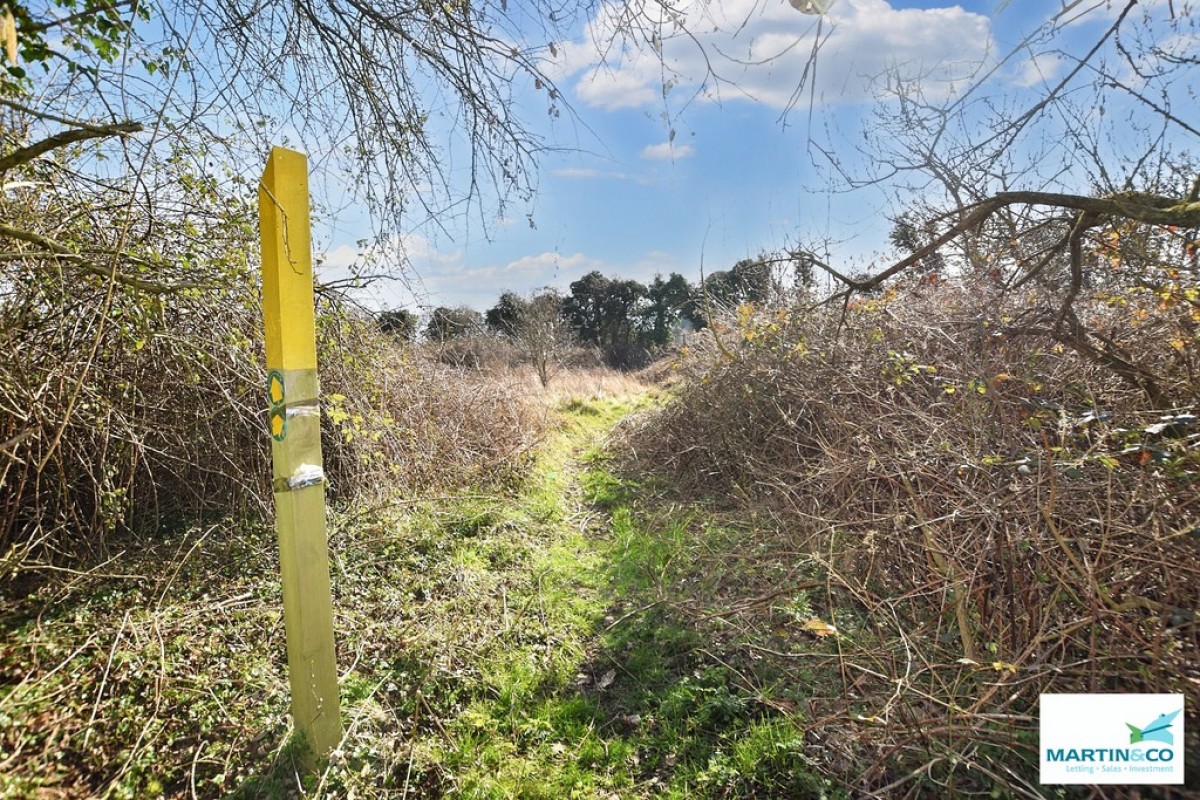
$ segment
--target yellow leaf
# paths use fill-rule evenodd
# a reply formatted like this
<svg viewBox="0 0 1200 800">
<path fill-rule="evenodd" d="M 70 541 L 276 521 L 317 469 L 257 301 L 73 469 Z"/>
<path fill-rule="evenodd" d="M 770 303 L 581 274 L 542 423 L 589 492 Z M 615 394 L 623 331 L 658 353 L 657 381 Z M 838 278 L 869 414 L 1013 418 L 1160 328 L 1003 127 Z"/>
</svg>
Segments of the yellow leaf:
<svg viewBox="0 0 1200 800">
<path fill-rule="evenodd" d="M 7 55 L 11 63 L 16 64 L 18 60 L 18 48 L 17 29 L 14 15 L 9 7 L 5 6 L 4 13 L 0 19 L 0 29 L 4 38 Z"/>
<path fill-rule="evenodd" d="M 812 618 L 804 623 L 803 629 L 819 637 L 823 637 L 836 635 L 837 630 L 834 625 L 824 622 L 816 618 Z"/>
<path fill-rule="evenodd" d="M 1017 672 L 1016 666 L 1010 663 L 999 661 L 994 661 L 991 666 L 996 672 L 1002 672 L 1007 671 L 1013 674 Z"/>
</svg>

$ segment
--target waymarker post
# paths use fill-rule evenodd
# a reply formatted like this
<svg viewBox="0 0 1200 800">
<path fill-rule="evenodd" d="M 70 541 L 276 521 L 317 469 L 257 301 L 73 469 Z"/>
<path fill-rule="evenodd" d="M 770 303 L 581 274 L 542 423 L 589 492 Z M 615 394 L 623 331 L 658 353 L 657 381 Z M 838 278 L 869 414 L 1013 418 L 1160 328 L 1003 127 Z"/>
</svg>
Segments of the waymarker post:
<svg viewBox="0 0 1200 800">
<path fill-rule="evenodd" d="M 307 160 L 303 154 L 275 146 L 270 155 L 259 188 L 262 259 L 263 316 L 265 325 L 274 493 L 279 544 L 292 711 L 297 730 L 303 735 L 310 755 L 318 761 L 325 758 L 342 738 L 325 519 L 324 475 L 321 449 Z"/>
</svg>

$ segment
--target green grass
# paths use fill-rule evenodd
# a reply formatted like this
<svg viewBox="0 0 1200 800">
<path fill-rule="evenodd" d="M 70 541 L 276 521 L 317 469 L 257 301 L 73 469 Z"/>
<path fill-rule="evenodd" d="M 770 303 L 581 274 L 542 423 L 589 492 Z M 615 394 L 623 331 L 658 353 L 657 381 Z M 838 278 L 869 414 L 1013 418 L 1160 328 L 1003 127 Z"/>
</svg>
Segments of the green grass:
<svg viewBox="0 0 1200 800">
<path fill-rule="evenodd" d="M 415 504 L 396 498 L 371 507 L 331 511 L 330 548 L 345 738 L 322 774 L 300 778 L 307 796 L 508 798 L 817 797 L 828 793 L 804 755 L 802 718 L 779 710 L 792 690 L 766 668 L 742 662 L 721 629 L 698 625 L 681 611 L 688 598 L 723 591 L 721 571 L 702 568 L 746 546 L 744 531 L 697 523 L 696 510 L 655 509 L 652 488 L 618 477 L 607 468 L 604 437 L 616 422 L 656 401 L 641 395 L 626 401 L 573 401 L 560 409 L 561 421 L 520 488 L 507 495 L 472 494 Z M 291 735 L 274 534 L 258 528 L 234 532 L 209 529 L 123 557 L 107 569 L 136 578 L 96 577 L 43 585 L 5 605 L 0 621 L 12 646 L 0 654 L 0 798 L 33 798 L 64 789 L 102 798 L 187 797 L 283 798 L 296 796 L 300 743 Z"/>
<path fill-rule="evenodd" d="M 548 449 L 529 488 L 529 499 L 551 497 L 560 506 L 540 535 L 541 545 L 530 561 L 537 580 L 538 617 L 523 616 L 524 633 L 514 633 L 508 647 L 494 651 L 482 669 L 481 683 L 488 687 L 437 738 L 435 762 L 455 779 L 450 794 L 466 797 L 590 798 L 625 797 L 818 797 L 829 793 L 823 780 L 814 776 L 804 754 L 802 725 L 798 715 L 781 715 L 751 689 L 735 669 L 712 657 L 702 634 L 658 602 L 692 543 L 690 515 L 649 520 L 636 508 L 643 487 L 609 473 L 597 437 L 628 410 L 611 404 L 575 402 L 564 407 L 563 437 Z M 719 541 L 725 534 L 714 528 L 706 537 Z"/>
</svg>

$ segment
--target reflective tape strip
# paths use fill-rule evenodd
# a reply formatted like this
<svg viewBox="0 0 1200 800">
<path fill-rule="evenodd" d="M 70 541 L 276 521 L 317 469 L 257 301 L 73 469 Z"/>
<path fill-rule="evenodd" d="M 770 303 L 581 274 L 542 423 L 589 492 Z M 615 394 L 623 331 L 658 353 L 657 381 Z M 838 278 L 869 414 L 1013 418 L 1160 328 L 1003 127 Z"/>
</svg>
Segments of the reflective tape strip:
<svg viewBox="0 0 1200 800">
<path fill-rule="evenodd" d="M 302 464 L 288 477 L 274 479 L 274 492 L 290 492 L 321 484 L 326 480 L 323 470 L 320 466 L 310 464 Z"/>
</svg>

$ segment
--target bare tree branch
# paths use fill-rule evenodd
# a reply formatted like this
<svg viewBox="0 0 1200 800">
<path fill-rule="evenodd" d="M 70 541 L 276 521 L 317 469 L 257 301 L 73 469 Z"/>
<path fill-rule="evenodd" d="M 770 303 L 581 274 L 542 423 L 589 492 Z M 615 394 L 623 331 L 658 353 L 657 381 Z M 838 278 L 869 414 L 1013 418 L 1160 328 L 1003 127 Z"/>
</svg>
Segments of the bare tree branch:
<svg viewBox="0 0 1200 800">
<path fill-rule="evenodd" d="M 140 123 L 124 122 L 100 127 L 91 126 L 61 132 L 50 136 L 34 144 L 21 148 L 0 158 L 0 173 L 29 162 L 46 153 L 58 148 L 78 142 L 93 139 L 127 135 L 140 132 L 144 129 Z"/>
<path fill-rule="evenodd" d="M 1200 202 L 1141 192 L 1125 192 L 1099 198 L 1086 196 L 1033 191 L 1015 191 L 1000 193 L 971 207 L 960 209 L 957 213 L 970 210 L 960 221 L 906 258 L 870 278 L 858 280 L 849 278 L 818 262 L 814 262 L 851 289 L 857 291 L 868 291 L 878 286 L 889 278 L 915 265 L 961 234 L 977 227 L 1002 208 L 1018 204 L 1050 206 L 1083 212 L 1097 219 L 1118 217 L 1153 225 L 1188 227 L 1200 227 Z"/>
<path fill-rule="evenodd" d="M 204 284 L 188 282 L 168 284 L 119 273 L 116 269 L 117 261 L 122 260 L 149 266 L 153 264 L 127 254 L 114 251 L 104 251 L 88 254 L 76 252 L 66 245 L 39 234 L 0 222 L 0 237 L 4 236 L 36 245 L 46 251 L 41 253 L 0 253 L 0 260 L 11 260 L 35 258 L 48 258 L 67 261 L 86 272 L 106 279 L 110 278 L 124 286 L 155 294 L 164 294 L 191 288 L 198 288 Z M 91 259 L 95 256 L 107 258 L 113 262 L 113 267 L 105 267 Z"/>
</svg>

